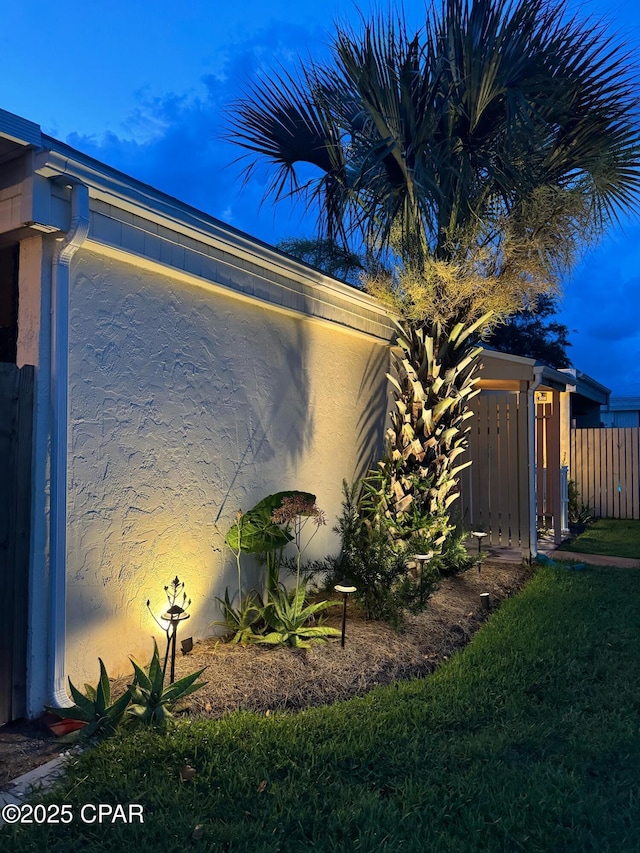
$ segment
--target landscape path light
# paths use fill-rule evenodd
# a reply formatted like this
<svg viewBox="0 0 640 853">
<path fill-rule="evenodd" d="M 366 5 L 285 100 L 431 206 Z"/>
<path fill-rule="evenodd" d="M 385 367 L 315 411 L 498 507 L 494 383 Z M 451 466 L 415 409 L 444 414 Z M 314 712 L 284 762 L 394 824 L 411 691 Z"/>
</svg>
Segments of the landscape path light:
<svg viewBox="0 0 640 853">
<path fill-rule="evenodd" d="M 481 573 L 481 547 L 482 539 L 489 535 L 485 531 L 472 531 L 471 534 L 473 537 L 477 538 L 478 544 L 478 572 Z"/>
<path fill-rule="evenodd" d="M 343 594 L 343 611 L 342 620 L 341 641 L 341 645 L 344 649 L 345 643 L 346 623 L 347 597 L 356 592 L 357 588 L 343 582 L 334 586 L 335 591 Z"/>
<path fill-rule="evenodd" d="M 191 617 L 186 611 L 191 604 L 191 599 L 187 600 L 187 596 L 184 590 L 184 583 L 176 576 L 170 585 L 163 587 L 170 607 L 158 619 L 150 608 L 150 600 L 147 600 L 147 606 L 154 620 L 165 633 L 167 638 L 167 644 L 163 668 L 163 676 L 166 675 L 167 662 L 171 654 L 170 684 L 174 683 L 175 677 L 176 640 L 178 628 L 181 622 Z M 182 596 L 182 605 L 177 603 Z"/>
<path fill-rule="evenodd" d="M 422 577 L 424 570 L 424 565 L 432 559 L 434 555 L 434 551 L 430 551 L 425 554 L 417 554 L 413 556 L 416 563 L 416 580 L 419 584 L 420 602 L 421 607 L 424 603 L 424 588 L 422 582 Z"/>
</svg>

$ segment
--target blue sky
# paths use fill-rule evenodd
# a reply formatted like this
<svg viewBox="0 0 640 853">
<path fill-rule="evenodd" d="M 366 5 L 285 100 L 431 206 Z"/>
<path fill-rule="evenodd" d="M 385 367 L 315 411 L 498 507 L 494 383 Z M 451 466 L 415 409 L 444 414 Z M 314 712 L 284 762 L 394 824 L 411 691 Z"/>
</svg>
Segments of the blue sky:
<svg viewBox="0 0 640 853">
<path fill-rule="evenodd" d="M 243 188 L 238 165 L 232 164 L 240 151 L 221 139 L 223 112 L 236 98 L 248 77 L 274 65 L 292 66 L 298 55 L 320 57 L 325 51 L 336 20 L 353 20 L 378 8 L 381 4 L 310 0 L 295 6 L 286 0 L 243 0 L 242 4 L 195 0 L 180 4 L 167 0 L 112 0 L 108 3 L 90 2 L 61 14 L 40 0 L 22 0 L 4 9 L 0 46 L 0 107 L 39 123 L 44 131 L 111 165 L 268 242 L 311 231 L 301 220 L 302 212 L 260 203 L 263 188 L 259 179 Z M 622 395 L 640 395 L 640 222 L 626 220 L 597 247 L 590 249 L 565 286 L 560 318 L 572 330 L 570 355 L 575 366 Z M 570 9 L 581 15 L 602 18 L 626 40 L 640 67 L 640 5 L 630 0 L 571 0 Z M 423 15 L 424 2 L 406 0 L 405 13 L 409 23 L 418 24 Z"/>
</svg>

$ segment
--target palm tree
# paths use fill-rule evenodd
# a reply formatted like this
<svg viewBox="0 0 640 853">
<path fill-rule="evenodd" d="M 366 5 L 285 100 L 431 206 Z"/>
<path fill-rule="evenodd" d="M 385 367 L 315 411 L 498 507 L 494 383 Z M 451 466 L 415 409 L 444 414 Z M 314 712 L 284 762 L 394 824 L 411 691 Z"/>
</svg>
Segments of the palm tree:
<svg viewBox="0 0 640 853">
<path fill-rule="evenodd" d="M 423 30 L 410 33 L 402 19 L 363 21 L 360 33 L 343 26 L 336 31 L 330 63 L 303 63 L 297 76 L 280 72 L 251 84 L 233 111 L 229 137 L 249 152 L 244 178 L 249 181 L 257 164 L 268 164 L 272 176 L 265 195 L 277 199 L 293 195 L 318 208 L 318 235 L 367 257 L 366 287 L 400 317 L 395 383 L 396 393 L 381 499 L 395 534 L 420 513 L 437 514 L 442 521 L 434 535 L 440 541 L 448 528 L 448 507 L 456 496 L 456 459 L 466 446 L 464 423 L 474 387 L 478 338 L 498 321 L 535 301 L 537 294 L 557 291 L 562 275 L 573 266 L 582 246 L 601 235 L 622 210 L 636 210 L 640 185 L 640 133 L 629 57 L 596 22 L 567 17 L 566 4 L 537 0 L 443 0 L 443 8 L 430 7 Z M 316 174 L 303 180 L 310 164 Z"/>
</svg>

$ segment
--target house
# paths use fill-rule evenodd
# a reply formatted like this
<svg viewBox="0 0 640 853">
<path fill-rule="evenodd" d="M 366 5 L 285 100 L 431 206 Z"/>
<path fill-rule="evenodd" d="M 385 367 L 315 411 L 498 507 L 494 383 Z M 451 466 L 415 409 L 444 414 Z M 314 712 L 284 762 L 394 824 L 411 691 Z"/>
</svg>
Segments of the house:
<svg viewBox="0 0 640 853">
<path fill-rule="evenodd" d="M 0 322 L 4 360 L 13 361 L 7 400 L 20 401 L 16 391 L 32 374 L 33 405 L 16 403 L 17 416 L 30 408 L 34 417 L 29 440 L 22 418 L 19 471 L 31 449 L 31 473 L 22 484 L 22 521 L 11 521 L 23 546 L 11 556 L 12 566 L 0 612 L 4 650 L 0 678 L 0 720 L 39 713 L 44 705 L 68 704 L 66 679 L 96 681 L 98 655 L 112 674 L 130 671 L 129 654 L 148 659 L 155 627 L 145 601 L 162 612 L 165 586 L 178 574 L 192 600 L 190 630 L 195 637 L 211 633 L 210 622 L 219 616 L 215 599 L 234 583 L 235 567 L 223 539 L 239 508 L 248 509 L 268 494 L 291 487 L 313 492 L 330 520 L 340 513 L 342 479 L 352 481 L 381 449 L 387 405 L 386 378 L 392 325 L 377 301 L 184 204 L 83 155 L 42 132 L 38 125 L 0 110 Z M 315 557 L 337 550 L 330 523 L 314 538 Z"/>
<path fill-rule="evenodd" d="M 68 703 L 66 676 L 79 683 L 96 680 L 98 655 L 112 674 L 130 671 L 129 654 L 146 660 L 157 627 L 148 608 L 160 614 L 166 604 L 163 589 L 177 574 L 192 601 L 189 628 L 194 637 L 210 634 L 219 596 L 235 584 L 235 564 L 223 540 L 239 509 L 249 509 L 266 495 L 287 488 L 313 492 L 330 521 L 341 513 L 342 480 L 355 481 L 381 451 L 390 399 L 386 379 L 395 327 L 376 300 L 189 206 L 96 161 L 42 133 L 38 125 L 0 110 L 0 431 L 0 465 L 7 474 L 0 488 L 0 518 L 6 521 L 0 545 L 6 594 L 0 597 L 0 722 Z M 528 559 L 536 555 L 536 526 L 547 518 L 559 538 L 562 528 L 564 444 L 569 424 L 566 395 L 575 378 L 525 359 L 486 351 L 469 441 L 474 465 L 464 473 L 462 510 L 464 526 L 484 525 L 494 546 L 513 548 Z M 337 551 L 336 538 L 329 523 L 314 539 L 309 558 Z"/>
<path fill-rule="evenodd" d="M 603 424 L 607 427 L 623 428 L 626 427 L 640 427 L 640 397 L 637 396 L 633 397 L 611 397 L 608 402 L 602 405 L 601 412 L 601 419 Z"/>
</svg>

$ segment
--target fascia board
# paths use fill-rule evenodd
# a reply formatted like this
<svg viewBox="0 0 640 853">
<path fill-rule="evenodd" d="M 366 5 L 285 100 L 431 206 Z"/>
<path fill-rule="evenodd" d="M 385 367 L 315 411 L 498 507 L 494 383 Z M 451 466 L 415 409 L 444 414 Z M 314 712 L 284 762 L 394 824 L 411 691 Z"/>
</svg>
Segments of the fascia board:
<svg viewBox="0 0 640 853">
<path fill-rule="evenodd" d="M 565 374 L 559 371 L 542 365 L 541 375 L 542 385 L 554 390 L 564 392 L 572 385 L 570 378 Z"/>
<path fill-rule="evenodd" d="M 368 310 L 386 317 L 388 312 L 376 299 L 285 255 L 274 248 L 230 227 L 203 213 L 117 171 L 77 154 L 73 149 L 63 150 L 57 141 L 44 136 L 44 144 L 51 147 L 36 154 L 34 167 L 37 173 L 50 179 L 80 181 L 89 187 L 91 196 L 115 207 L 179 233 L 282 275 L 294 276 L 328 293 L 333 293 L 356 306 L 360 304 Z"/>
<path fill-rule="evenodd" d="M 481 357 L 495 358 L 500 361 L 515 363 L 533 368 L 536 363 L 535 359 L 527 357 L 514 355 L 509 353 L 505 353 L 488 347 L 483 347 L 482 350 Z"/>
</svg>

